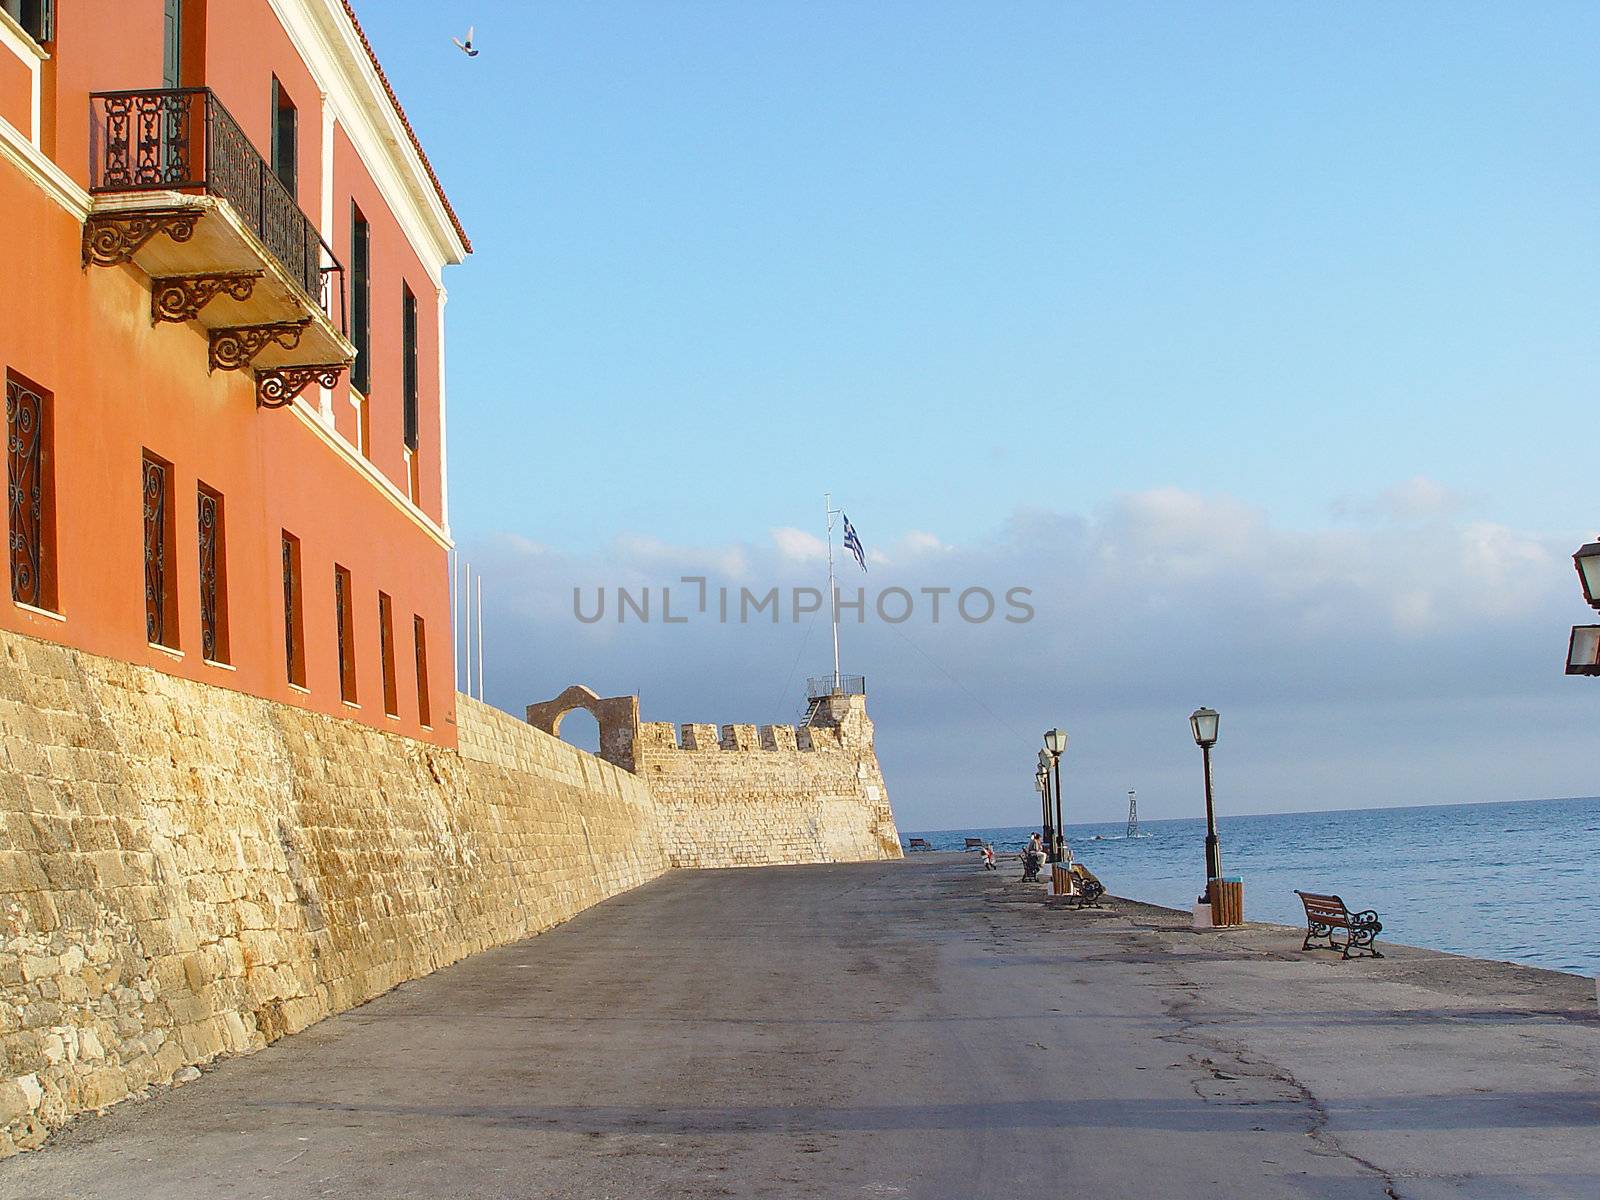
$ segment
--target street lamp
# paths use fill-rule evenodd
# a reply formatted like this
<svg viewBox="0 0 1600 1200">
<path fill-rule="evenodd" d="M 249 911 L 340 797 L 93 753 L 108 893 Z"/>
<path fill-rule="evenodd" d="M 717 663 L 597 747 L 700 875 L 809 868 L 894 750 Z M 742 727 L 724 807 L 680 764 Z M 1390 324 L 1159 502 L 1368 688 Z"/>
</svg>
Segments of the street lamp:
<svg viewBox="0 0 1600 1200">
<path fill-rule="evenodd" d="M 1068 744 L 1068 735 L 1057 727 L 1044 733 L 1045 752 L 1041 752 L 1041 764 L 1047 754 L 1054 775 L 1055 811 L 1055 840 L 1051 842 L 1049 858 L 1051 862 L 1063 862 L 1065 841 L 1060 772 L 1060 760 Z"/>
<path fill-rule="evenodd" d="M 1573 556 L 1575 567 L 1578 573 L 1586 602 L 1596 609 L 1600 609 L 1600 541 L 1584 544 Z"/>
<path fill-rule="evenodd" d="M 1570 675 L 1600 675 L 1600 626 L 1573 626 L 1571 635 L 1565 674 Z M 1600 610 L 1600 540 L 1583 545 L 1573 556 L 1575 565 L 1586 602 L 1593 608 Z"/>
<path fill-rule="evenodd" d="M 1049 764 L 1049 758 L 1046 752 L 1041 750 L 1038 757 L 1038 766 L 1036 772 L 1036 786 L 1040 793 L 1042 807 L 1043 843 L 1046 856 L 1048 860 L 1055 844 L 1056 832 L 1051 816 L 1051 798 Z"/>
<path fill-rule="evenodd" d="M 1219 841 L 1215 825 L 1210 758 L 1211 747 L 1217 742 L 1219 715 L 1215 710 L 1203 707 L 1196 710 L 1189 718 L 1194 739 L 1201 748 L 1203 755 L 1207 825 L 1206 849 L 1207 884 L 1205 900 L 1210 900 L 1213 882 L 1220 878 L 1221 870 Z"/>
<path fill-rule="evenodd" d="M 1570 675 L 1600 675 L 1600 625 L 1573 626 L 1569 646 L 1569 650 L 1565 674 Z"/>
</svg>

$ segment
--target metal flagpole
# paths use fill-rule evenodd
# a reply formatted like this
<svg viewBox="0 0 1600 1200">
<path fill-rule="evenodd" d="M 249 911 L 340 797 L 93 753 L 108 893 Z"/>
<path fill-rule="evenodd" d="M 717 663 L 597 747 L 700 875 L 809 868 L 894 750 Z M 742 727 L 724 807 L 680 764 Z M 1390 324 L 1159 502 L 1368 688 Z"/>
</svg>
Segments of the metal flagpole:
<svg viewBox="0 0 1600 1200">
<path fill-rule="evenodd" d="M 483 677 L 483 668 L 482 591 L 480 574 L 476 582 L 476 601 L 478 636 L 477 667 L 478 698 L 481 702 L 484 698 Z"/>
<path fill-rule="evenodd" d="M 470 698 L 471 692 L 472 666 L 472 634 L 470 608 L 472 571 L 470 563 L 465 563 L 463 575 L 464 584 L 463 601 L 463 613 L 466 635 L 464 639 L 464 665 L 462 689 Z"/>
<path fill-rule="evenodd" d="M 831 536 L 833 525 L 833 518 L 837 511 L 831 508 L 831 493 L 825 493 L 825 505 L 827 528 L 828 586 L 828 599 L 831 615 L 834 666 L 833 679 L 833 692 L 838 693 L 841 688 L 837 593 L 835 582 L 834 563 Z"/>
</svg>

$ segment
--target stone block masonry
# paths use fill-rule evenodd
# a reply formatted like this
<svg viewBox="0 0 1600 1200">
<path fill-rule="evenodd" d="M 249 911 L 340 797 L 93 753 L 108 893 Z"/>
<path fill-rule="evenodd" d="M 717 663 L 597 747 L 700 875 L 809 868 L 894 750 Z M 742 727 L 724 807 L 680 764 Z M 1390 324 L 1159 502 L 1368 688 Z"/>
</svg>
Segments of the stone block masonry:
<svg viewBox="0 0 1600 1200">
<path fill-rule="evenodd" d="M 527 721 L 536 728 L 558 735 L 564 717 L 579 707 L 590 711 L 599 723 L 601 757 L 632 772 L 647 785 L 657 806 L 664 849 L 672 867 L 709 868 L 870 860 L 901 857 L 900 841 L 874 745 L 874 730 L 863 695 L 835 695 L 817 699 L 803 726 L 685 723 L 640 722 L 638 696 L 604 697 L 576 683 L 553 699 L 527 706 Z"/>
<path fill-rule="evenodd" d="M 873 726 L 866 712 L 865 697 L 840 695 L 821 699 L 806 726 L 685 724 L 680 742 L 671 723 L 642 723 L 632 745 L 634 768 L 650 789 L 660 810 L 665 850 L 671 866 L 718 867 L 853 861 L 900 857 L 902 848 L 875 751 Z"/>
<path fill-rule="evenodd" d="M 861 697 L 833 699 L 805 727 L 687 726 L 682 747 L 672 726 L 639 726 L 636 698 L 566 697 L 600 709 L 606 762 L 469 698 L 457 697 L 457 751 L 11 633 L 0 632 L 0 1155 L 35 1146 L 74 1115 L 194 1074 L 194 1067 L 222 1055 L 248 1052 L 478 951 L 536 933 L 674 866 L 728 866 L 894 857 L 900 849 Z"/>
<path fill-rule="evenodd" d="M 477 951 L 546 929 L 604 898 L 658 876 L 667 866 L 654 799 L 637 777 L 464 697 L 458 699 L 460 753 L 6 632 L 0 642 L 0 1154 L 36 1145 L 74 1114 L 107 1105 L 223 1054 L 249 1051 Z"/>
</svg>

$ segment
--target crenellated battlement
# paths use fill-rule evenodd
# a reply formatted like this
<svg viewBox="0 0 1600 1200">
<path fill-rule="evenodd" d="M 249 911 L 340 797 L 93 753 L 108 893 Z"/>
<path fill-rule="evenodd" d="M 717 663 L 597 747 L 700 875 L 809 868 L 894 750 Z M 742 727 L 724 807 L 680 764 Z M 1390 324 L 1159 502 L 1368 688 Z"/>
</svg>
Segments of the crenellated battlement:
<svg viewBox="0 0 1600 1200">
<path fill-rule="evenodd" d="M 783 752 L 838 751 L 847 745 L 839 729 L 826 726 L 686 723 L 680 727 L 671 722 L 644 722 L 639 725 L 634 741 L 635 757 L 656 752 Z"/>
<path fill-rule="evenodd" d="M 602 698 L 589 689 L 575 684 L 553 700 L 528 706 L 528 722 L 557 734 L 563 716 L 577 707 L 593 711 L 600 724 L 601 757 L 637 775 L 647 784 L 661 811 L 668 854 L 673 865 L 699 867 L 852 860 L 900 855 L 899 840 L 874 747 L 874 734 L 864 695 L 843 693 L 816 698 L 804 725 L 639 721 L 636 696 Z"/>
</svg>

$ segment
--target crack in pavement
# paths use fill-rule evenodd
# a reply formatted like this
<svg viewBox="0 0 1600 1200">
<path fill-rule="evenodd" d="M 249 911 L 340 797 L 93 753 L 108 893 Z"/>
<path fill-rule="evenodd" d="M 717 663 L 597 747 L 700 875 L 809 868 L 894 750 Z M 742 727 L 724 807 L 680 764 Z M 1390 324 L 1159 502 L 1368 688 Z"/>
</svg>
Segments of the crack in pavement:
<svg viewBox="0 0 1600 1200">
<path fill-rule="evenodd" d="M 1326 1104 L 1287 1068 L 1262 1056 L 1252 1056 L 1243 1044 L 1227 1041 L 1207 1031 L 1222 1019 L 1201 1014 L 1202 988 L 1198 982 L 1182 978 L 1174 965 L 1167 987 L 1182 994 L 1180 998 L 1163 998 L 1169 1016 L 1179 1024 L 1176 1032 L 1157 1036 L 1164 1042 L 1185 1042 L 1227 1058 L 1231 1069 L 1238 1072 L 1238 1076 L 1227 1075 L 1211 1057 L 1190 1052 L 1186 1060 L 1202 1073 L 1190 1081 L 1197 1098 L 1211 1104 L 1224 1098 L 1206 1092 L 1201 1085 L 1205 1078 L 1232 1081 L 1240 1076 L 1271 1081 L 1290 1089 L 1294 1094 L 1285 1101 L 1303 1106 L 1308 1112 L 1306 1135 L 1324 1151 L 1343 1158 L 1376 1176 L 1383 1184 L 1383 1195 L 1393 1200 L 1404 1200 L 1395 1173 L 1347 1148 L 1331 1128 L 1331 1119 Z M 1159 937 L 1153 936 L 1151 949 L 1160 951 Z M 1264 1101 L 1244 1101 L 1247 1105 Z"/>
</svg>

